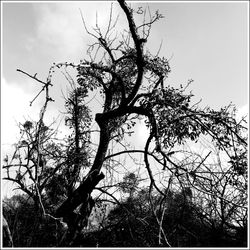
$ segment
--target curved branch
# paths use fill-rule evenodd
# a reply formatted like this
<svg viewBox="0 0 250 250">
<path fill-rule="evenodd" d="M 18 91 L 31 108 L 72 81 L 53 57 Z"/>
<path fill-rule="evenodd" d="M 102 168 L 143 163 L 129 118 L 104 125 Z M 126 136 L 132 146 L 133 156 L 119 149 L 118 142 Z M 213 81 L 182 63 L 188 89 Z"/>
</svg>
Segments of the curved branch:
<svg viewBox="0 0 250 250">
<path fill-rule="evenodd" d="M 122 151 L 115 153 L 111 155 L 106 156 L 104 159 L 105 160 L 106 160 L 119 155 L 129 153 L 127 154 L 134 153 L 140 153 L 144 154 L 145 152 L 145 150 L 126 150 Z M 146 152 L 146 153 L 154 158 L 159 164 L 164 165 L 154 154 L 150 152 Z"/>
<path fill-rule="evenodd" d="M 19 189 L 20 189 L 26 193 L 31 197 L 34 199 L 35 197 L 35 195 L 25 187 L 25 185 L 19 180 L 9 177 L 4 177 L 3 180 L 6 180 L 11 181 L 18 184 L 19 185 Z"/>
<path fill-rule="evenodd" d="M 93 188 L 96 190 L 100 190 L 99 191 L 108 195 L 114 200 L 115 200 L 116 204 L 122 205 L 116 197 L 111 194 L 107 191 L 102 188 L 97 187 Z"/>
<path fill-rule="evenodd" d="M 150 165 L 148 159 L 148 152 L 149 146 L 151 141 L 154 137 L 153 133 L 151 132 L 147 140 L 145 147 L 144 157 L 144 161 L 146 166 L 146 168 L 148 172 L 151 183 L 150 186 L 154 186 L 159 193 L 163 195 L 165 195 L 157 186 L 154 179 L 151 168 L 150 169 Z"/>
</svg>

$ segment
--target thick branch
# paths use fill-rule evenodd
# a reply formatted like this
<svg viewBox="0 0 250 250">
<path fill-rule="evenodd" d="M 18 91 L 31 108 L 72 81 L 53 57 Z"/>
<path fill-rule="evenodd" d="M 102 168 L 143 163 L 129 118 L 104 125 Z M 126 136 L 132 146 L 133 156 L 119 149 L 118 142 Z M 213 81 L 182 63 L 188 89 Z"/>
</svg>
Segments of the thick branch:
<svg viewBox="0 0 250 250">
<path fill-rule="evenodd" d="M 68 197 L 68 199 L 57 209 L 56 213 L 56 217 L 67 217 L 67 215 L 76 209 L 82 202 L 87 201 L 89 195 L 95 187 L 100 181 L 100 180 L 104 178 L 104 174 L 102 173 L 99 174 L 96 170 L 95 172 L 90 173 L 80 186 L 73 192 L 72 196 Z"/>
<path fill-rule="evenodd" d="M 114 118 L 123 116 L 128 114 L 132 114 L 134 113 L 140 115 L 144 115 L 148 117 L 150 116 L 150 112 L 146 109 L 142 107 L 128 106 L 126 107 L 120 107 L 111 111 L 101 114 L 97 114 L 96 119 L 99 120 L 100 120 L 100 122 L 109 120 Z"/>
<path fill-rule="evenodd" d="M 144 66 L 143 57 L 143 47 L 142 45 L 144 41 L 140 38 L 137 32 L 137 29 L 133 18 L 131 9 L 128 7 L 124 0 L 118 0 L 119 3 L 125 14 L 126 15 L 129 26 L 130 31 L 135 45 L 137 57 L 136 59 L 137 69 L 138 70 L 137 77 L 135 84 L 131 92 L 123 105 L 129 104 L 133 99 L 137 93 L 140 87 L 142 82 Z"/>
</svg>

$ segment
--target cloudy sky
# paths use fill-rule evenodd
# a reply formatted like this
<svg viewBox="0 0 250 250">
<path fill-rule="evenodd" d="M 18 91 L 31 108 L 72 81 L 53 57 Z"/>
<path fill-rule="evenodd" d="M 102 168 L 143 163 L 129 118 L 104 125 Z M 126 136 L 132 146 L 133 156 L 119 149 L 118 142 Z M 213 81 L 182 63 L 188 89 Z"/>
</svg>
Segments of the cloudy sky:
<svg viewBox="0 0 250 250">
<path fill-rule="evenodd" d="M 133 2 L 132 6 L 136 9 L 140 6 L 149 6 L 152 13 L 158 9 L 165 18 L 160 20 L 153 28 L 148 43 L 148 47 L 154 55 L 157 51 L 162 41 L 162 45 L 160 55 L 170 59 L 170 64 L 172 72 L 167 80 L 168 84 L 175 86 L 186 83 L 190 79 L 195 80 L 191 87 L 197 99 L 202 98 L 202 106 L 208 105 L 215 109 L 233 102 L 241 112 L 247 112 L 248 94 L 248 2 L 233 1 L 223 2 L 172 2 L 162 1 L 157 3 L 150 2 L 138 3 Z M 81 9 L 87 24 L 90 28 L 95 25 L 97 16 L 100 27 L 105 29 L 108 21 L 111 1 L 93 2 L 80 1 L 76 2 L 2 2 L 2 68 L 1 91 L 1 132 L 2 154 L 14 142 L 18 134 L 16 123 L 22 121 L 29 116 L 35 120 L 38 116 L 39 108 L 43 100 L 39 98 L 31 108 L 29 103 L 39 91 L 40 85 L 15 70 L 19 68 L 32 74 L 38 73 L 38 77 L 45 80 L 49 69 L 53 62 L 63 62 L 67 61 L 78 62 L 86 56 L 85 51 L 91 40 L 84 30 L 79 10 Z M 55 110 L 63 103 L 58 100 L 62 97 L 65 82 L 59 77 L 54 80 L 55 86 L 53 96 L 57 101 L 51 106 L 49 111 L 50 117 L 57 116 Z M 120 14 L 120 21 L 117 25 L 119 33 L 126 23 L 118 4 L 114 3 L 113 8 L 114 13 Z"/>
</svg>

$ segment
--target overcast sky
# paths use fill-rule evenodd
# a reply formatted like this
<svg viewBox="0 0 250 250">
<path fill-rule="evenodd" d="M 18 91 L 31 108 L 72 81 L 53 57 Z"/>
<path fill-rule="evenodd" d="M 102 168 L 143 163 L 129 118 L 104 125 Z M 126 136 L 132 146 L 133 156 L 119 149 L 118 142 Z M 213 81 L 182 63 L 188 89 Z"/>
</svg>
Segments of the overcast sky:
<svg viewBox="0 0 250 250">
<path fill-rule="evenodd" d="M 153 26 L 151 35 L 149 39 L 148 46 L 152 53 L 156 53 L 162 40 L 161 55 L 170 59 L 171 73 L 166 83 L 175 86 L 183 85 L 190 79 L 195 80 L 191 87 L 198 101 L 201 97 L 203 106 L 208 105 L 215 109 L 233 102 L 242 111 L 246 112 L 248 105 L 248 52 L 248 10 L 249 6 L 248 2 L 233 1 L 225 2 L 172 2 L 162 1 L 157 3 L 132 3 L 135 10 L 140 6 L 149 6 L 152 13 L 157 9 L 166 17 Z M 40 85 L 16 71 L 17 67 L 32 74 L 38 73 L 38 77 L 45 80 L 48 70 L 53 62 L 61 62 L 68 61 L 77 62 L 84 58 L 86 49 L 91 40 L 84 30 L 79 10 L 81 8 L 87 24 L 91 27 L 95 25 L 97 11 L 99 25 L 105 28 L 108 21 L 111 1 L 101 2 L 48 2 L 44 3 L 30 2 L 2 2 L 2 68 L 1 91 L 1 130 L 2 149 L 5 154 L 5 148 L 15 141 L 18 131 L 15 122 L 23 122 L 25 117 L 37 118 L 42 99 L 38 100 L 31 108 L 29 104 L 39 90 Z M 53 96 L 56 100 L 62 96 L 60 83 L 66 84 L 58 78 L 54 83 L 55 87 Z M 120 13 L 121 21 L 118 25 L 118 29 L 126 24 L 118 5 L 114 3 L 114 13 Z M 58 101 L 49 110 L 51 117 L 56 115 L 54 111 L 62 104 Z"/>
</svg>

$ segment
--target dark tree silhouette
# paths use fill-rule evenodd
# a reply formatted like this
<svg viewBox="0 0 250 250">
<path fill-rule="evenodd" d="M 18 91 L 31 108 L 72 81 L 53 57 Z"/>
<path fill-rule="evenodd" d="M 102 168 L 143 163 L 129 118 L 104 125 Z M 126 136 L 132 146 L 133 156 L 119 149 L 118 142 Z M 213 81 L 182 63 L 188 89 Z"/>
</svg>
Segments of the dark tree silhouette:
<svg viewBox="0 0 250 250">
<path fill-rule="evenodd" d="M 58 220 L 62 219 L 68 226 L 67 232 L 61 242 L 61 246 L 69 246 L 74 244 L 74 240 L 87 225 L 88 219 L 94 205 L 93 192 L 105 177 L 102 169 L 109 168 L 111 172 L 113 168 L 106 163 L 120 155 L 139 153 L 143 155 L 144 165 L 148 173 L 149 183 L 148 193 L 150 197 L 154 189 L 162 198 L 161 205 L 156 208 L 152 202 L 152 210 L 159 229 L 159 246 L 171 246 L 163 226 L 162 226 L 169 187 L 173 186 L 185 190 L 188 196 L 193 195 L 190 188 L 196 188 L 199 192 L 214 195 L 220 198 L 222 194 L 208 187 L 212 180 L 211 176 L 217 175 L 214 170 L 204 169 L 210 153 L 195 162 L 193 157 L 185 156 L 186 152 L 180 150 L 181 145 L 191 142 L 198 142 L 203 136 L 214 143 L 220 152 L 224 152 L 229 162 L 232 174 L 230 178 L 233 182 L 241 183 L 241 179 L 246 177 L 247 172 L 246 157 L 247 140 L 245 134 L 244 120 L 237 122 L 235 118 L 235 109 L 232 104 L 217 111 L 210 108 L 200 108 L 198 103 L 192 103 L 192 93 L 187 93 L 187 87 L 191 82 L 190 80 L 186 87 L 175 88 L 166 84 L 170 69 L 169 63 L 166 58 L 151 54 L 146 47 L 149 39 L 152 25 L 163 16 L 157 12 L 146 20 L 146 11 L 141 8 L 137 11 L 131 9 L 124 0 L 117 0 L 127 20 L 128 29 L 123 32 L 121 36 L 114 35 L 117 19 L 113 17 L 112 8 L 106 32 L 102 31 L 97 23 L 93 31 L 89 31 L 83 18 L 83 24 L 88 34 L 96 39 L 87 52 L 90 59 L 83 59 L 79 64 L 69 63 L 58 63 L 51 66 L 48 77 L 45 82 L 35 76 L 21 70 L 17 70 L 42 84 L 42 88 L 38 95 L 45 91 L 45 103 L 41 110 L 40 119 L 37 125 L 37 136 L 28 156 L 28 160 L 32 161 L 37 174 L 32 178 L 36 188 L 36 196 L 23 184 L 23 174 L 13 179 L 27 194 L 38 198 L 37 205 L 42 206 L 43 202 L 42 191 L 39 187 L 39 172 L 42 167 L 40 149 L 44 132 L 43 118 L 49 102 L 53 101 L 49 93 L 52 83 L 53 72 L 57 69 L 73 68 L 77 73 L 75 91 L 70 94 L 67 103 L 67 107 L 70 111 L 70 115 L 67 119 L 67 123 L 74 127 L 72 139 L 75 143 L 73 148 L 68 147 L 67 164 L 58 161 L 56 165 L 51 164 L 51 176 L 46 178 L 46 184 L 53 180 L 62 165 L 66 166 L 65 171 L 71 176 L 59 184 L 67 189 L 66 198 L 57 200 L 55 212 L 51 216 Z M 98 92 L 102 106 L 102 112 L 96 113 L 94 118 L 99 127 L 99 141 L 93 162 L 89 167 L 88 154 L 83 153 L 87 145 L 83 141 L 87 138 L 82 136 L 81 122 L 85 121 L 85 128 L 91 123 L 86 98 Z M 110 154 L 108 150 L 113 140 L 120 141 L 133 132 L 133 127 L 138 120 L 143 118 L 149 130 L 149 135 L 143 149 L 127 149 Z M 152 161 L 158 165 L 159 172 L 165 177 L 159 182 L 156 176 Z M 137 15 L 143 19 L 142 24 L 136 24 L 134 19 Z M 84 177 L 79 178 L 81 170 L 88 168 L 88 172 Z M 27 134 L 31 128 L 31 124 L 24 124 L 24 130 Z M 108 194 L 117 201 L 107 189 L 98 189 Z M 26 165 L 27 174 L 32 172 L 30 166 Z M 36 153 L 36 161 L 32 155 L 33 149 Z M 4 166 L 8 170 L 10 163 Z M 239 207 L 246 204 L 234 204 Z M 88 132 L 84 132 L 88 137 Z"/>
</svg>

